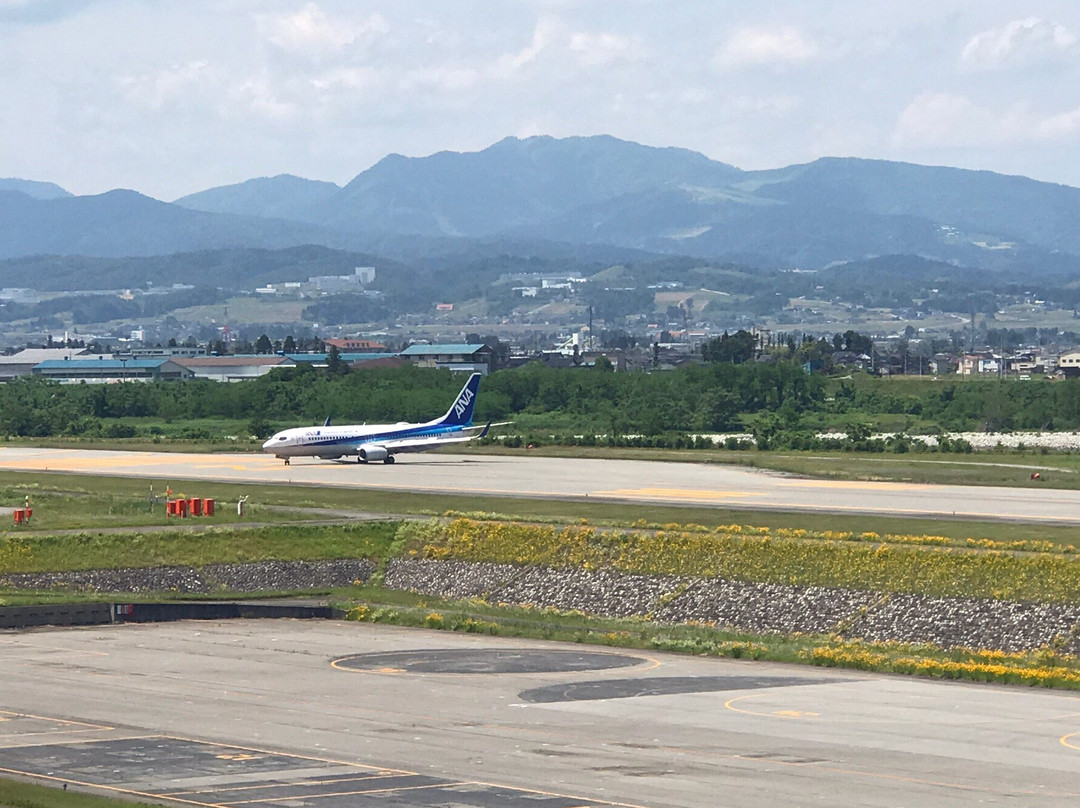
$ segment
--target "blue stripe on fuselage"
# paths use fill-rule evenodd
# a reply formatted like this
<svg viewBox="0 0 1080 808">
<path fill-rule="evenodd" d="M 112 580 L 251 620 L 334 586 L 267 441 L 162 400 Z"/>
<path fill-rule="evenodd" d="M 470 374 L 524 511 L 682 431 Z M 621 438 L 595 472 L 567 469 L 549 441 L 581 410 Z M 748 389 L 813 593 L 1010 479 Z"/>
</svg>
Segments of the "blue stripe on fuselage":
<svg viewBox="0 0 1080 808">
<path fill-rule="evenodd" d="M 461 427 L 434 426 L 422 428 L 413 428 L 361 435 L 356 434 L 327 438 L 319 436 L 302 436 L 299 441 L 299 446 L 336 446 L 340 445 L 353 446 L 412 438 L 432 437 L 462 431 Z"/>
</svg>

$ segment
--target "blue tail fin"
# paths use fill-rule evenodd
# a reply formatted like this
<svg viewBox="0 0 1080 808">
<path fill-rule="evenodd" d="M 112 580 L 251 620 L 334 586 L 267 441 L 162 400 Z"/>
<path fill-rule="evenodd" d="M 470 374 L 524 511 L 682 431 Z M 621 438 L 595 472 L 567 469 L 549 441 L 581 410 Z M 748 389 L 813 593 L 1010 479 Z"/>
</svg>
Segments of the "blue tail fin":
<svg viewBox="0 0 1080 808">
<path fill-rule="evenodd" d="M 481 373 L 473 373 L 458 395 L 455 401 L 446 414 L 441 420 L 441 424 L 451 426 L 471 426 L 478 388 L 481 377 Z"/>
</svg>

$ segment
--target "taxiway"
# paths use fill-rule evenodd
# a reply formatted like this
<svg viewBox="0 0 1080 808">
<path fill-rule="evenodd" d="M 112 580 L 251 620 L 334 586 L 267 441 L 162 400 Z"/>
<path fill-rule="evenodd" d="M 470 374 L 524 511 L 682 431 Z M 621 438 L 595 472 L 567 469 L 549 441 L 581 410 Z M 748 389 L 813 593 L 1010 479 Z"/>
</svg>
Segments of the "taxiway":
<svg viewBox="0 0 1080 808">
<path fill-rule="evenodd" d="M 549 808 L 778 806 L 959 806 L 1007 803 L 1029 806 L 1074 806 L 1080 799 L 1080 699 L 1068 694 L 783 665 L 597 648 L 340 622 L 269 620 L 127 625 L 0 634 L 0 770 L 81 789 L 95 787 L 130 796 L 179 800 L 185 805 L 320 808 L 454 805 Z"/>
</svg>

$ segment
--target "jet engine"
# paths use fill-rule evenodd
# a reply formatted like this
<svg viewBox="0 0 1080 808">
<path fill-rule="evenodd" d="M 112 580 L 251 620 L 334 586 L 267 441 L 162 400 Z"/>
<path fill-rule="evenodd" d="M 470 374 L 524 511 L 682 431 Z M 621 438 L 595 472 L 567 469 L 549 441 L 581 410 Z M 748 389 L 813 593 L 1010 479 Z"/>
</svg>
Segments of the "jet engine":
<svg viewBox="0 0 1080 808">
<path fill-rule="evenodd" d="M 393 463 L 393 458 L 386 447 L 374 445 L 361 447 L 358 452 L 358 458 L 359 462 L 367 462 L 382 461 L 386 463 Z"/>
</svg>

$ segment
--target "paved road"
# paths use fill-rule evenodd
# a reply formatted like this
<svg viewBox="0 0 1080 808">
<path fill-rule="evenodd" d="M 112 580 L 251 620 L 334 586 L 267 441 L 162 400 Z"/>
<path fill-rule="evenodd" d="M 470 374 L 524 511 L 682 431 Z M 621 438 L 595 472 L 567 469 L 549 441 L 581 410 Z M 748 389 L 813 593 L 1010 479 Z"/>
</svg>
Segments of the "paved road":
<svg viewBox="0 0 1080 808">
<path fill-rule="evenodd" d="M 976 518 L 1080 525 L 1080 491 L 1038 488 L 1038 484 L 1013 488 L 813 480 L 730 466 L 621 460 L 438 454 L 405 456 L 394 465 L 341 463 L 298 458 L 290 467 L 269 456 L 256 454 L 186 454 L 18 448 L 0 448 L 0 470 L 53 471 L 146 478 L 159 483 L 188 479 L 295 484 L 385 490 L 654 503 L 735 508 Z"/>
<path fill-rule="evenodd" d="M 1075 695 L 742 661 L 614 651 L 537 642 L 338 622 L 269 620 L 195 622 L 0 633 L 0 769 L 139 795 L 172 795 L 194 805 L 303 806 L 313 808 L 457 805 L 546 808 L 784 806 L 959 806 L 1007 803 L 1028 806 L 1080 805 L 1080 701 Z"/>
</svg>

